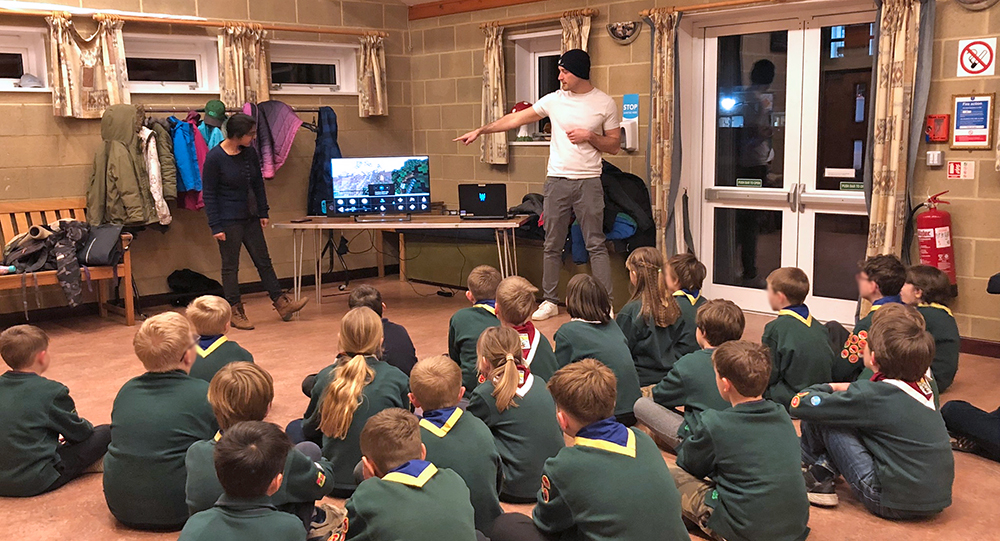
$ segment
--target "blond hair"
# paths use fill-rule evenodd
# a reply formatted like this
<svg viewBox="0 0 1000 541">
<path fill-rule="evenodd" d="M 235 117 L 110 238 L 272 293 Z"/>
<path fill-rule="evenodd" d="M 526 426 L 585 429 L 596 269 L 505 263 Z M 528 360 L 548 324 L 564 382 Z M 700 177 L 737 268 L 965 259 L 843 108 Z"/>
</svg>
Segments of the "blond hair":
<svg viewBox="0 0 1000 541">
<path fill-rule="evenodd" d="M 207 398 L 212 407 L 221 430 L 225 430 L 238 422 L 247 421 L 263 421 L 267 414 L 274 396 L 273 379 L 267 371 L 253 363 L 240 361 L 225 364 L 210 381 Z"/>
<path fill-rule="evenodd" d="M 176 369 L 184 357 L 185 353 L 195 345 L 191 325 L 187 318 L 177 312 L 170 311 L 153 316 L 144 321 L 134 337 L 133 342 L 134 352 L 148 372 L 164 372 Z"/>
<path fill-rule="evenodd" d="M 498 270 L 491 266 L 485 265 L 481 265 L 474 268 L 467 277 L 467 286 L 473 297 L 477 301 L 489 300 L 495 299 L 497 288 L 502 278 Z"/>
<path fill-rule="evenodd" d="M 319 429 L 328 437 L 342 439 L 346 438 L 355 413 L 363 398 L 363 390 L 374 378 L 376 372 L 368 365 L 365 356 L 374 355 L 379 351 L 383 338 L 383 327 L 381 319 L 374 311 L 367 307 L 352 308 L 342 319 L 339 344 L 344 355 L 337 360 L 334 371 L 334 378 L 324 392 L 320 413 Z"/>
<path fill-rule="evenodd" d="M 446 355 L 438 355 L 418 361 L 412 368 L 409 379 L 411 392 L 425 411 L 430 411 L 455 406 L 459 400 L 458 392 L 462 385 L 462 372 L 458 364 Z"/>
<path fill-rule="evenodd" d="M 187 307 L 186 315 L 199 335 L 206 336 L 225 334 L 226 326 L 231 321 L 231 306 L 229 302 L 220 297 L 212 295 L 203 295 L 193 300 Z"/>
<path fill-rule="evenodd" d="M 523 363 L 520 335 L 510 327 L 490 327 L 483 331 L 477 342 L 477 355 L 481 360 L 480 372 L 487 372 L 486 377 L 495 385 L 492 395 L 495 399 L 498 412 L 503 412 L 509 407 L 517 407 L 514 398 L 520 382 L 520 373 L 517 366 Z"/>
<path fill-rule="evenodd" d="M 507 323 L 513 325 L 520 325 L 525 323 L 536 309 L 535 295 L 539 290 L 523 277 L 514 275 L 507 277 L 501 281 L 496 290 L 496 300 L 499 316 Z"/>
<path fill-rule="evenodd" d="M 784 294 L 791 305 L 798 305 L 804 302 L 809 292 L 809 280 L 805 272 L 796 267 L 781 267 L 771 272 L 767 277 L 766 281 L 774 292 Z"/>
<path fill-rule="evenodd" d="M 662 255 L 657 249 L 650 247 L 641 247 L 634 250 L 628 257 L 626 261 L 626 268 L 630 271 L 635 273 L 636 281 L 630 302 L 641 298 L 641 306 L 640 315 L 645 321 L 654 323 L 656 327 L 664 328 L 673 325 L 681 315 L 680 307 L 674 297 L 668 292 L 663 274 L 664 263 Z"/>
<path fill-rule="evenodd" d="M 383 475 L 408 461 L 420 459 L 422 454 L 422 444 L 418 420 L 413 414 L 400 408 L 387 408 L 370 417 L 361 431 L 359 440 L 361 453 L 375 466 L 378 474 Z"/>
<path fill-rule="evenodd" d="M 49 338 L 43 330 L 35 326 L 26 324 L 13 326 L 5 330 L 0 336 L 0 354 L 5 362 L 11 369 L 18 370 L 30 367 L 34 362 L 37 355 L 48 348 Z"/>
<path fill-rule="evenodd" d="M 555 372 L 548 382 L 547 387 L 557 407 L 565 411 L 582 423 L 590 424 L 613 416 L 616 404 L 617 390 L 617 380 L 613 371 L 596 359 L 586 358 L 566 366 Z"/>
</svg>

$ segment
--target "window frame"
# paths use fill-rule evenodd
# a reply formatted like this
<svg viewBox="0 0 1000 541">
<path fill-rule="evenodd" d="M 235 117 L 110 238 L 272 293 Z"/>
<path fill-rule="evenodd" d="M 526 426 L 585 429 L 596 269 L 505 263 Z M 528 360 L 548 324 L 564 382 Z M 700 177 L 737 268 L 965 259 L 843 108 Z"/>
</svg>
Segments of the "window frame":
<svg viewBox="0 0 1000 541">
<path fill-rule="evenodd" d="M 43 88 L 22 88 L 15 86 L 20 79 L 8 78 L 0 78 L 0 91 L 7 92 L 49 92 L 47 61 L 47 57 L 45 44 L 47 35 L 47 30 L 43 28 L 8 26 L 0 26 L 0 52 L 17 54 L 21 54 L 24 73 L 36 76 L 43 84 Z"/>
<path fill-rule="evenodd" d="M 357 61 L 360 45 L 347 44 L 275 40 L 270 42 L 268 63 L 277 62 L 307 64 L 328 64 L 336 66 L 338 85 L 309 84 L 271 84 L 271 94 L 283 95 L 357 95 Z"/>
<path fill-rule="evenodd" d="M 209 36 L 190 36 L 126 33 L 123 38 L 126 57 L 174 60 L 194 60 L 196 64 L 197 82 L 193 84 L 185 82 L 158 81 L 129 81 L 130 93 L 139 94 L 219 94 L 219 78 L 218 38 Z"/>
<path fill-rule="evenodd" d="M 529 77 L 515 76 L 515 102 L 525 101 L 534 104 L 543 96 L 538 96 L 538 59 L 544 56 L 561 55 L 561 29 L 547 30 L 513 35 L 508 38 L 514 43 L 515 68 L 517 74 L 529 73 Z M 543 141 L 521 142 L 514 141 L 510 142 L 523 145 L 540 144 L 548 144 L 548 140 Z M 533 123 L 535 132 L 539 131 L 541 121 Z"/>
</svg>

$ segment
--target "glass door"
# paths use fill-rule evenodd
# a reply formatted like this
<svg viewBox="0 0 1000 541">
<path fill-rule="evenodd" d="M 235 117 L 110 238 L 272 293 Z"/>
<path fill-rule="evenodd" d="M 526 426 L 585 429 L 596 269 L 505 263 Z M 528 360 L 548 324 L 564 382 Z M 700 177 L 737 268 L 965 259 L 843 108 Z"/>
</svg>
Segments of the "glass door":
<svg viewBox="0 0 1000 541">
<path fill-rule="evenodd" d="M 864 257 L 868 228 L 862 181 L 867 132 L 873 46 L 873 11 L 827 17 L 804 17 L 759 24 L 705 28 L 703 171 L 702 257 L 710 270 L 705 291 L 707 296 L 731 299 L 746 310 L 770 312 L 765 291 L 767 274 L 781 266 L 799 266 L 809 275 L 812 292 L 807 302 L 818 319 L 852 321 L 858 295 L 853 278 L 859 261 Z"/>
</svg>

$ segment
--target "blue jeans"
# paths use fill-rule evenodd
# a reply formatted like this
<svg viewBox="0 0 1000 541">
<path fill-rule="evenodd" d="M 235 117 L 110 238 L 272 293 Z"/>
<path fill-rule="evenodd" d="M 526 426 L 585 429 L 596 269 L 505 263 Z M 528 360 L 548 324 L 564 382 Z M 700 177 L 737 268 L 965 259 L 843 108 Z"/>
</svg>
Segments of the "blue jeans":
<svg viewBox="0 0 1000 541">
<path fill-rule="evenodd" d="M 842 475 L 851 488 L 856 498 L 872 513 L 883 518 L 901 520 L 930 516 L 937 513 L 928 513 L 898 510 L 883 506 L 881 502 L 881 487 L 877 474 L 873 457 L 861 441 L 857 431 L 853 429 L 822 425 L 803 421 L 801 425 L 801 443 L 803 462 L 809 466 L 822 466 L 837 475 Z"/>
</svg>

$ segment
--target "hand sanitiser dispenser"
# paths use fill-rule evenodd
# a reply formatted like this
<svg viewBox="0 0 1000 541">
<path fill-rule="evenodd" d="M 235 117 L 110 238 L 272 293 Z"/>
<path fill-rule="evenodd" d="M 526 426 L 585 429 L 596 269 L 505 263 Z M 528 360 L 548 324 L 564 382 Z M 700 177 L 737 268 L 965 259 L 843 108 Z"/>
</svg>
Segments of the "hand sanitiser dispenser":
<svg viewBox="0 0 1000 541">
<path fill-rule="evenodd" d="M 629 152 L 638 150 L 639 128 L 638 122 L 639 104 L 639 98 L 638 94 L 627 94 L 623 96 L 623 105 L 621 127 L 621 148 Z"/>
</svg>

